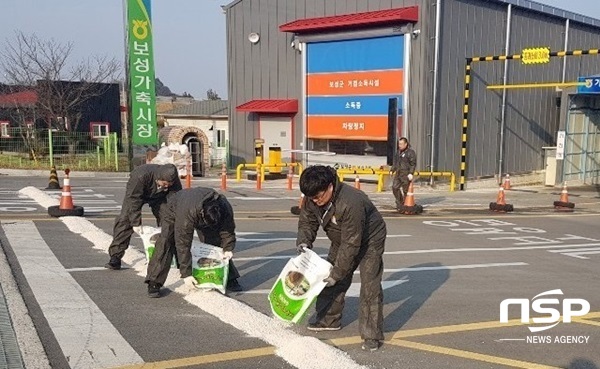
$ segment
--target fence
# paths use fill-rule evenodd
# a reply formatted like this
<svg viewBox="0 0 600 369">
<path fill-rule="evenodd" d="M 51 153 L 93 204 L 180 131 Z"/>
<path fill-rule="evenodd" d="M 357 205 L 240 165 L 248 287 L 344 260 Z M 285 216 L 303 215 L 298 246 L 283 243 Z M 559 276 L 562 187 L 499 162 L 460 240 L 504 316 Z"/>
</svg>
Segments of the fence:
<svg viewBox="0 0 600 369">
<path fill-rule="evenodd" d="M 112 133 L 105 137 L 93 137 L 87 132 L 69 132 L 44 129 L 18 128 L 8 128 L 2 130 L 0 137 L 0 168 L 37 169 L 47 169 L 54 165 L 59 169 L 69 168 L 80 171 L 111 171 L 128 170 L 127 156 L 119 153 L 120 142 L 116 133 Z"/>
</svg>

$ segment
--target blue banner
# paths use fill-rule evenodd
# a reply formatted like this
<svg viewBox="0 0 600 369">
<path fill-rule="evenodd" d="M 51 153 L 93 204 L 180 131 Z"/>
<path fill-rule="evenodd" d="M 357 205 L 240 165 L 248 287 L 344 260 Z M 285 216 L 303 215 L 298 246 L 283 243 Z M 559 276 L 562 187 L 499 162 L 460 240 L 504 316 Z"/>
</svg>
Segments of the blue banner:
<svg viewBox="0 0 600 369">
<path fill-rule="evenodd" d="M 307 100 L 307 113 L 310 115 L 342 115 L 346 116 L 351 115 L 388 115 L 389 98 L 398 98 L 398 114 L 402 116 L 402 106 L 403 100 L 401 95 L 396 96 L 349 96 L 327 97 L 309 97 Z"/>
<path fill-rule="evenodd" d="M 403 69 L 404 53 L 404 40 L 403 36 L 390 36 L 375 38 L 348 40 L 329 42 L 310 43 L 307 56 L 307 73 L 318 73 L 358 71 L 399 69 Z"/>
<path fill-rule="evenodd" d="M 577 93 L 588 94 L 600 94 L 600 76 L 594 76 L 592 77 L 579 77 L 577 81 L 584 84 L 577 86 Z"/>
</svg>

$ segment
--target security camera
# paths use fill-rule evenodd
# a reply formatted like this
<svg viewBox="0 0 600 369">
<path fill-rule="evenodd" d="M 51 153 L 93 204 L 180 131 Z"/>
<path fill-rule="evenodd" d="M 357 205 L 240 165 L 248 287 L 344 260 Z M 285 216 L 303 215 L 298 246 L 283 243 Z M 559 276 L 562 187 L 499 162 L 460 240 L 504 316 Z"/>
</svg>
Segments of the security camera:
<svg viewBox="0 0 600 369">
<path fill-rule="evenodd" d="M 416 29 L 418 30 L 413 30 L 411 33 L 414 38 L 415 38 L 421 33 L 420 29 Z"/>
</svg>

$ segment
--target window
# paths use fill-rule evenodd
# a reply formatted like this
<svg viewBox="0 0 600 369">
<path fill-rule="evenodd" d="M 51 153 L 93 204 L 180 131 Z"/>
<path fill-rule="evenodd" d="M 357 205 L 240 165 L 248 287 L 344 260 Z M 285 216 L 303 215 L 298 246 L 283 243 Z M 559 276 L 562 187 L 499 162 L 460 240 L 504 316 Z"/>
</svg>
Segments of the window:
<svg viewBox="0 0 600 369">
<path fill-rule="evenodd" d="M 315 151 L 323 151 L 334 152 L 340 155 L 357 155 L 380 156 L 387 156 L 387 141 L 377 141 L 355 140 L 325 139 L 309 139 L 309 147 Z"/>
<path fill-rule="evenodd" d="M 90 124 L 90 129 L 92 136 L 92 138 L 101 138 L 108 137 L 110 132 L 109 129 L 109 123 L 105 122 L 93 122 L 91 123 Z"/>
<path fill-rule="evenodd" d="M 69 118 L 60 116 L 56 118 L 57 122 L 58 125 L 66 130 L 69 130 L 69 124 L 68 119 Z"/>
<path fill-rule="evenodd" d="M 224 148 L 222 147 L 226 147 L 226 131 L 224 130 L 217 130 L 217 147 Z"/>
<path fill-rule="evenodd" d="M 3 137 L 9 137 L 8 128 L 9 130 L 9 122 L 7 121 L 0 121 L 0 136 Z"/>
</svg>

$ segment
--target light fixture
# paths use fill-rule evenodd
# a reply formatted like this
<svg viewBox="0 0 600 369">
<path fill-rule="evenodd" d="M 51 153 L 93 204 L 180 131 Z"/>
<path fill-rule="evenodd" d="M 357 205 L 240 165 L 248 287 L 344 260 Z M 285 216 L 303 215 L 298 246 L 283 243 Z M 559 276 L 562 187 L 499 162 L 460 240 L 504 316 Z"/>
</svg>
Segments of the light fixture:
<svg viewBox="0 0 600 369">
<path fill-rule="evenodd" d="M 248 40 L 253 44 L 254 44 L 258 43 L 260 39 L 260 35 L 257 33 L 253 32 L 248 35 Z"/>
</svg>

